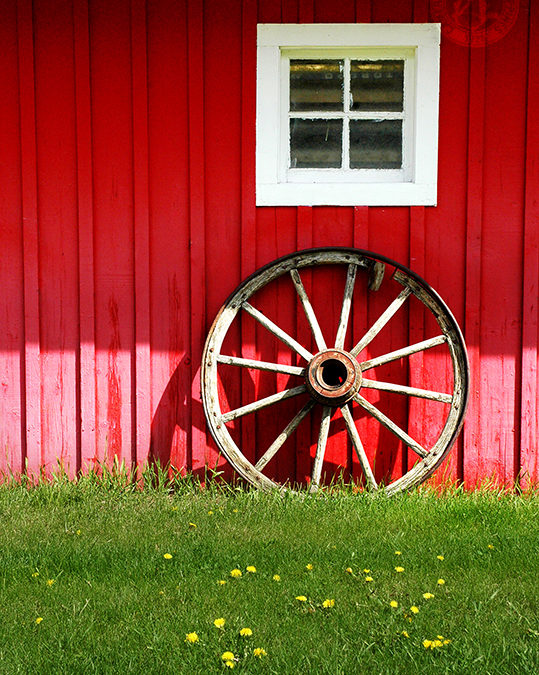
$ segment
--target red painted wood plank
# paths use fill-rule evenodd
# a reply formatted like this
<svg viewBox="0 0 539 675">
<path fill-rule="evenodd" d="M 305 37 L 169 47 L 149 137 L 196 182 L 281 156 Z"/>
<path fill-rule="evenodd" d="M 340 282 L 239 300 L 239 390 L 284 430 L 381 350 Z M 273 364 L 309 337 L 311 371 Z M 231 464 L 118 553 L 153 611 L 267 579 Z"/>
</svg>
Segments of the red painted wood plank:
<svg viewBox="0 0 539 675">
<path fill-rule="evenodd" d="M 32 0 L 18 0 L 17 7 L 18 58 L 19 68 L 21 161 L 21 192 L 22 214 L 24 295 L 24 372 L 23 421 L 25 432 L 23 444 L 23 455 L 28 471 L 35 475 L 38 471 L 41 461 L 41 365 L 40 342 L 38 227 L 37 212 L 37 181 L 35 89 Z"/>
<path fill-rule="evenodd" d="M 24 355 L 23 270 L 21 227 L 21 170 L 19 116 L 18 52 L 17 47 L 17 8 L 15 3 L 1 3 L 0 8 L 0 79 L 3 89 L 3 103 L 0 107 L 0 145 L 3 159 L 0 163 L 0 184 L 3 188 L 0 203 L 0 300 L 0 382 L 0 475 L 4 472 L 20 472 L 22 468 L 22 452 L 24 429 L 22 422 L 22 398 L 24 385 L 21 360 Z"/>
<path fill-rule="evenodd" d="M 75 0 L 73 8 L 76 123 L 77 189 L 78 220 L 79 322 L 79 364 L 78 391 L 80 415 L 80 427 L 78 469 L 84 469 L 92 465 L 96 458 L 96 386 L 94 280 L 93 196 L 90 64 L 88 0 Z"/>
<path fill-rule="evenodd" d="M 191 380 L 190 285 L 189 166 L 188 100 L 185 93 L 188 89 L 187 11 L 185 2 L 159 0 L 148 3 L 148 36 L 149 122 L 150 266 L 151 301 L 151 367 L 152 405 L 151 460 L 185 469 L 191 430 Z"/>
<path fill-rule="evenodd" d="M 521 481 L 524 486 L 538 482 L 539 478 L 538 454 L 539 420 L 539 372 L 538 363 L 539 329 L 538 303 L 539 291 L 539 205 L 537 198 L 539 191 L 539 166 L 536 160 L 536 154 L 539 147 L 539 121 L 537 117 L 537 108 L 539 104 L 539 72 L 537 66 L 539 59 L 539 4 L 530 1 L 527 77 L 526 164 L 525 207 L 523 242 L 523 281 L 521 391 L 520 424 L 520 447 L 519 468 Z"/>
<path fill-rule="evenodd" d="M 483 159 L 485 131 L 485 70 L 486 52 L 484 48 L 477 48 L 470 51 L 469 96 L 468 117 L 468 159 L 467 182 L 466 283 L 465 293 L 466 301 L 465 324 L 465 333 L 471 372 L 469 405 L 464 430 L 464 445 L 465 451 L 463 472 L 466 485 L 473 486 L 480 477 L 481 430 L 482 422 L 480 388 L 481 356 L 480 345 L 481 323 L 482 231 L 483 227 L 482 213 L 483 205 Z"/>
<path fill-rule="evenodd" d="M 146 0 L 132 0 L 131 7 L 132 100 L 133 110 L 133 149 L 134 233 L 135 311 L 135 374 L 134 381 L 135 423 L 135 442 L 133 446 L 132 460 L 140 466 L 147 461 L 150 447 L 151 415 L 150 299 L 150 271 L 149 194 L 148 101 L 147 38 Z"/>
<path fill-rule="evenodd" d="M 134 425 L 133 421 L 134 325 L 133 159 L 132 119 L 130 6 L 128 0 L 112 3 L 100 0 L 90 4 L 90 31 L 94 200 L 94 246 L 96 341 L 97 441 L 99 458 L 131 462 Z"/>
<path fill-rule="evenodd" d="M 205 202 L 205 146 L 204 129 L 205 117 L 204 94 L 204 20 L 202 3 L 193 3 L 187 2 L 188 38 L 189 155 L 190 277 L 190 324 L 191 336 L 190 353 L 192 382 L 190 395 L 191 401 L 191 456 L 188 460 L 192 470 L 202 469 L 210 457 L 206 447 L 206 426 L 200 397 L 200 366 L 206 326 L 206 276 L 205 271 L 206 255 L 205 221 L 206 217 Z"/>
<path fill-rule="evenodd" d="M 355 19 L 357 23 L 370 23 L 372 14 L 371 0 L 356 0 L 355 5 Z"/>
<path fill-rule="evenodd" d="M 47 472 L 57 470 L 59 465 L 73 476 L 77 468 L 77 447 L 78 427 L 77 403 L 78 299 L 78 249 L 76 223 L 77 209 L 75 134 L 76 125 L 73 57 L 73 16 L 71 2 L 59 2 L 52 6 L 48 0 L 34 0 L 34 30 L 37 162 L 39 242 L 39 301 L 40 305 L 42 465 Z"/>
</svg>

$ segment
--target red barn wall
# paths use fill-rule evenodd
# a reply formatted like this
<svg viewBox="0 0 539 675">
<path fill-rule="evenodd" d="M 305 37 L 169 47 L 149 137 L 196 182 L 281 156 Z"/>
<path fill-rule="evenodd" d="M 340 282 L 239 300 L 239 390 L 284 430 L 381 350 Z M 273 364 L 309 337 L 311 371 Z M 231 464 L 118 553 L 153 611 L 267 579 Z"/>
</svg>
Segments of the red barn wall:
<svg viewBox="0 0 539 675">
<path fill-rule="evenodd" d="M 463 46 L 443 37 L 441 55 L 439 191 L 438 207 L 340 207 L 258 208 L 254 207 L 256 22 L 405 22 L 434 20 L 428 0 L 261 0 L 243 3 L 238 0 L 4 0 L 0 5 L 2 104 L 0 108 L 0 471 L 56 467 L 59 460 L 73 472 L 98 458 L 143 463 L 151 456 L 192 470 L 217 462 L 216 450 L 207 432 L 200 400 L 199 366 L 206 333 L 220 305 L 239 282 L 258 267 L 286 253 L 313 246 L 353 246 L 373 250 L 411 267 L 440 292 L 464 329 L 472 370 L 471 400 L 462 437 L 449 459 L 446 474 L 473 484 L 488 476 L 509 483 L 519 474 L 537 481 L 538 357 L 539 83 L 539 1 L 521 0 L 517 20 L 505 37 L 483 48 Z M 244 340 L 254 346 L 259 334 L 245 329 Z M 282 457 L 283 472 L 295 466 Z M 397 476 L 404 460 L 392 467 Z"/>
</svg>

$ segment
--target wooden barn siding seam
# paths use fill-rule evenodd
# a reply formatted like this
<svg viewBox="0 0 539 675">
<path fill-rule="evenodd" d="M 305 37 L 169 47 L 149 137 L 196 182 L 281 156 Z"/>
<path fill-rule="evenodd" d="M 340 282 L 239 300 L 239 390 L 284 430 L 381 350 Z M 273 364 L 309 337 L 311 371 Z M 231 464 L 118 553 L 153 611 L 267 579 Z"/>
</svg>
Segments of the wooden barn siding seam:
<svg viewBox="0 0 539 675">
<path fill-rule="evenodd" d="M 135 327 L 135 356 L 134 360 L 133 389 L 135 414 L 133 419 L 134 433 L 134 441 L 131 454 L 131 461 L 140 465 L 147 461 L 150 444 L 151 414 L 150 294 L 150 257 L 149 202 L 148 91 L 146 0 L 131 0 L 132 95 L 133 107 L 133 155 L 134 231 L 134 264 L 135 290 L 134 305 Z"/>
<path fill-rule="evenodd" d="M 74 0 L 73 8 L 74 34 L 77 180 L 78 213 L 79 337 L 77 385 L 78 405 L 77 413 L 78 429 L 76 470 L 85 469 L 91 466 L 97 456 L 96 439 L 96 379 L 95 322 L 94 245 L 93 222 L 93 194 L 92 129 L 91 112 L 89 23 L 88 0 Z"/>
<path fill-rule="evenodd" d="M 24 359 L 22 364 L 24 387 L 22 391 L 22 412 L 21 419 L 23 427 L 21 437 L 22 465 L 34 474 L 38 473 L 42 460 L 41 377 L 39 278 L 39 242 L 37 209 L 38 205 L 35 89 L 33 15 L 32 0 L 17 0 L 17 20 L 20 99 L 21 153 L 21 186 L 24 284 Z"/>
<path fill-rule="evenodd" d="M 537 159 L 537 150 L 539 146 L 539 120 L 537 114 L 539 103 L 539 72 L 537 66 L 539 59 L 539 3 L 530 0 L 528 48 L 526 139 L 526 169 L 523 258 L 522 329 L 520 425 L 520 454 L 518 467 L 522 483 L 525 485 L 538 480 L 539 374 L 538 364 L 539 328 L 538 313 L 539 291 L 539 163 Z"/>
<path fill-rule="evenodd" d="M 188 42 L 188 71 L 189 179 L 190 287 L 190 359 L 192 384 L 190 393 L 191 421 L 187 460 L 188 468 L 196 470 L 203 468 L 209 455 L 206 439 L 205 420 L 201 402 L 201 391 L 200 368 L 206 325 L 206 279 L 205 270 L 206 258 L 205 253 L 206 243 L 205 175 L 204 164 L 205 154 L 204 131 L 204 20 L 203 2 L 187 2 Z"/>
</svg>

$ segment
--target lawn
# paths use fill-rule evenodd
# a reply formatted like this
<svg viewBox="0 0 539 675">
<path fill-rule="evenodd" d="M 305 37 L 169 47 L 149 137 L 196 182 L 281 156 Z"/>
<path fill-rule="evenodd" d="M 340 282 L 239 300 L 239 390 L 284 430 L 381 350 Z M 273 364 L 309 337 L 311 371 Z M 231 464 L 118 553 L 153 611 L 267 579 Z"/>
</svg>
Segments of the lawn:
<svg viewBox="0 0 539 675">
<path fill-rule="evenodd" d="M 0 673 L 223 673 L 234 667 L 236 672 L 293 674 L 418 673 L 539 673 L 539 494 L 517 496 L 482 490 L 472 494 L 453 490 L 439 496 L 430 488 L 391 498 L 364 495 L 342 488 L 314 495 L 264 494 L 248 490 L 188 485 L 171 492 L 163 487 L 142 489 L 93 478 L 74 484 L 63 480 L 30 488 L 10 483 L 0 487 Z"/>
</svg>

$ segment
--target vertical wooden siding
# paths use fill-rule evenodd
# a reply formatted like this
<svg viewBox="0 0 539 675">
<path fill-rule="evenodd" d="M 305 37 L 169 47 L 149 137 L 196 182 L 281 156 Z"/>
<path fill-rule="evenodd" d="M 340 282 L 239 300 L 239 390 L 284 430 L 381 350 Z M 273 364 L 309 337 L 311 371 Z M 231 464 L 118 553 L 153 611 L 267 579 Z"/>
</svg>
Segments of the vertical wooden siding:
<svg viewBox="0 0 539 675">
<path fill-rule="evenodd" d="M 487 476 L 510 482 L 519 474 L 537 481 L 538 379 L 538 224 L 539 74 L 538 70 L 539 2 L 521 3 L 517 22 L 506 37 L 487 47 L 471 49 L 442 40 L 440 116 L 439 202 L 437 208 L 255 208 L 254 190 L 256 22 L 418 22 L 430 20 L 428 0 L 342 0 L 179 1 L 167 0 L 13 0 L 0 3 L 2 105 L 0 109 L 0 318 L 0 470 L 54 468 L 59 460 L 73 472 L 95 461 L 113 458 L 141 464 L 151 458 L 196 470 L 218 459 L 206 429 L 200 398 L 200 359 L 206 332 L 223 299 L 255 268 L 293 250 L 315 246 L 342 245 L 371 249 L 412 267 L 438 290 L 464 328 L 472 367 L 472 395 L 464 433 L 447 463 L 446 474 L 472 484 Z M 437 422 L 420 402 L 397 402 L 392 410 L 397 422 L 412 433 Z M 424 315 L 416 311 L 406 329 L 382 336 L 387 351 L 423 337 Z M 306 451 L 279 455 L 277 471 L 303 476 L 310 468 Z M 381 459 L 396 476 L 412 459 L 381 430 L 375 441 L 393 446 L 392 455 Z M 246 376 L 231 385 L 245 398 L 268 395 L 267 381 Z M 279 324 L 293 332 L 300 317 L 285 314 L 284 304 L 271 292 L 265 300 Z M 253 356 L 268 337 L 250 322 L 243 322 L 240 337 Z M 246 420 L 241 433 L 267 445 L 271 432 Z M 328 448 L 328 460 L 337 463 L 344 443 L 342 429 Z M 373 301 L 367 317 L 352 316 L 357 331 L 376 318 L 378 309 Z M 414 368 L 430 373 L 431 356 L 426 352 Z M 349 452 L 349 472 L 360 472 Z M 440 387 L 451 375 L 436 372 Z"/>
</svg>

